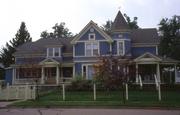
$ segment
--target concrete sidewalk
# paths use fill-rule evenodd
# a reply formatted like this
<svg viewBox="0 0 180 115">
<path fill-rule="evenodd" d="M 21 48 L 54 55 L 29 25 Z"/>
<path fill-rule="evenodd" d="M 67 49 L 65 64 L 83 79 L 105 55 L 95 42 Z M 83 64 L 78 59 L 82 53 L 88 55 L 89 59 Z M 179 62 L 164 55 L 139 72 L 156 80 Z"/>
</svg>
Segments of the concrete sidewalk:
<svg viewBox="0 0 180 115">
<path fill-rule="evenodd" d="M 152 109 L 154 110 L 137 109 L 57 109 L 53 108 L 48 109 L 44 108 L 36 109 L 21 109 L 17 108 L 15 109 L 0 109 L 0 115 L 180 115 L 180 110 L 160 110 Z"/>
</svg>

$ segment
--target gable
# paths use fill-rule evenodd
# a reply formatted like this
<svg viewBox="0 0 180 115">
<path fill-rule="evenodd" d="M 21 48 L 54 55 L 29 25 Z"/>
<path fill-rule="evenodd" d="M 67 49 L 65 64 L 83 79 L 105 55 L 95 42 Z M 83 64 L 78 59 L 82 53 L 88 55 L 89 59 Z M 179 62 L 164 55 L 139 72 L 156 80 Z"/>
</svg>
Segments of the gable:
<svg viewBox="0 0 180 115">
<path fill-rule="evenodd" d="M 76 44 L 77 41 L 89 40 L 89 34 L 95 34 L 95 40 L 105 40 L 109 42 L 112 42 L 113 41 L 109 35 L 108 35 L 97 26 L 97 24 L 96 24 L 92 21 L 90 21 L 82 30 L 71 42 L 71 44 Z"/>
<path fill-rule="evenodd" d="M 106 40 L 106 39 L 102 34 L 101 36 L 101 32 L 100 34 L 93 26 L 90 26 L 87 30 L 79 39 L 79 41 L 89 40 L 90 35 L 94 35 L 95 37 L 94 41 L 95 40 Z"/>
<path fill-rule="evenodd" d="M 60 63 L 55 60 L 51 58 L 47 58 L 39 63 L 41 64 L 39 65 L 56 65 Z"/>
<path fill-rule="evenodd" d="M 145 53 L 142 55 L 138 57 L 133 61 L 137 62 L 157 62 L 162 61 L 162 59 L 148 52 L 146 53 Z"/>
</svg>

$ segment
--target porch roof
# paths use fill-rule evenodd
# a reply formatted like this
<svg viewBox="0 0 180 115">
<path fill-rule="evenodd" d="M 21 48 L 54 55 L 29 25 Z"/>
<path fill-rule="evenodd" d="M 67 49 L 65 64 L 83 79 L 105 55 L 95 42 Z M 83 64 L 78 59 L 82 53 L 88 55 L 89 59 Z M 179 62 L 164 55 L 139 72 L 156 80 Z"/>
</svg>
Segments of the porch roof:
<svg viewBox="0 0 180 115">
<path fill-rule="evenodd" d="M 138 64 L 152 64 L 156 63 L 163 64 L 176 64 L 180 63 L 180 61 L 170 58 L 161 57 L 148 52 L 145 53 L 138 57 L 133 60 L 135 62 Z"/>
</svg>

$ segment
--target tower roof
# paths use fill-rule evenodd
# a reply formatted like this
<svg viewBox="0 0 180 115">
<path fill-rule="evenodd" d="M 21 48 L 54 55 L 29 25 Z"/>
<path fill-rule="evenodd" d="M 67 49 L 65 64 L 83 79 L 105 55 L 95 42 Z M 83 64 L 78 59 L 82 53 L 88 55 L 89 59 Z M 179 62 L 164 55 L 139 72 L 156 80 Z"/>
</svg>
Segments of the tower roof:
<svg viewBox="0 0 180 115">
<path fill-rule="evenodd" d="M 112 31 L 125 30 L 129 29 L 129 27 L 121 12 L 119 10 L 118 13 L 113 23 L 112 27 Z"/>
</svg>

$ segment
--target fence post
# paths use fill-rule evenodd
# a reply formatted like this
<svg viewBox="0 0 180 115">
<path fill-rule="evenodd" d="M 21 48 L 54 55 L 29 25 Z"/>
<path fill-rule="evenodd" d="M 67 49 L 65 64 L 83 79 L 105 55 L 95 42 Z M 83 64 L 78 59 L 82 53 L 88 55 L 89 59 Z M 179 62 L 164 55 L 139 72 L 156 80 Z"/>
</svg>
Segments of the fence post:
<svg viewBox="0 0 180 115">
<path fill-rule="evenodd" d="M 28 83 L 26 83 L 25 88 L 25 100 L 29 99 L 28 98 Z"/>
<path fill-rule="evenodd" d="M 34 85 L 33 88 L 33 93 L 32 91 L 34 101 L 36 98 L 36 85 Z"/>
<path fill-rule="evenodd" d="M 62 87 L 63 98 L 63 102 L 65 99 L 65 84 L 63 82 Z"/>
<path fill-rule="evenodd" d="M 159 82 L 158 89 L 158 98 L 160 102 L 161 100 L 161 84 Z"/>
<path fill-rule="evenodd" d="M 10 94 L 9 89 L 10 91 L 9 87 L 9 83 L 7 83 L 7 92 L 6 99 L 8 102 L 9 98 L 9 92 Z"/>
<path fill-rule="evenodd" d="M 19 97 L 19 88 L 20 87 L 16 86 L 16 99 L 20 98 Z"/>
<path fill-rule="evenodd" d="M 96 84 L 94 82 L 93 86 L 94 98 L 94 102 L 96 99 Z"/>
<path fill-rule="evenodd" d="M 125 84 L 126 88 L 126 100 L 128 100 L 128 84 L 127 83 Z"/>
</svg>

